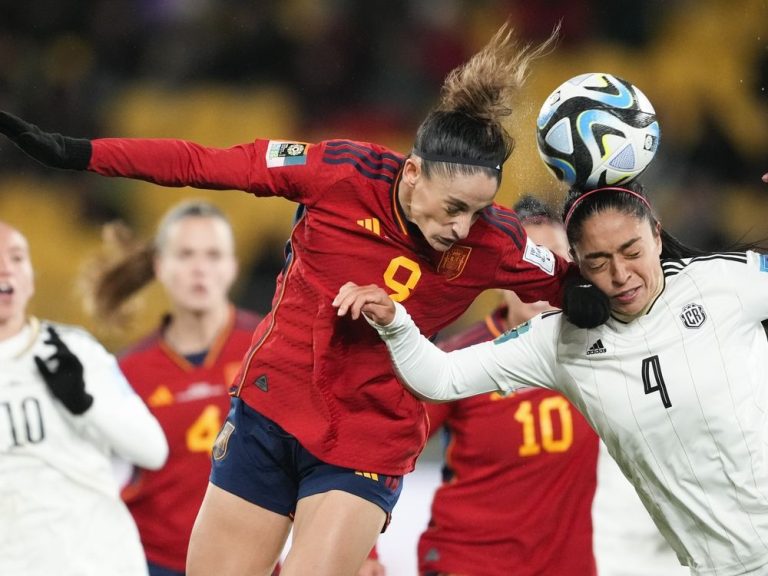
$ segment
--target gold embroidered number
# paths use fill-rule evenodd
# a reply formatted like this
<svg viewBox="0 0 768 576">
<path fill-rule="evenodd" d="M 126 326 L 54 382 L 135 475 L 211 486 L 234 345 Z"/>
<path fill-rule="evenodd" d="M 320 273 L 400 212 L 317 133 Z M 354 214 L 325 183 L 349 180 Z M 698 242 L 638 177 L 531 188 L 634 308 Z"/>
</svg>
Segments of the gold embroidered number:
<svg viewBox="0 0 768 576">
<path fill-rule="evenodd" d="M 210 453 L 217 435 L 221 427 L 221 411 L 219 407 L 214 405 L 208 405 L 203 410 L 196 420 L 188 429 L 186 435 L 186 443 L 187 447 L 190 452 L 206 452 Z"/>
<path fill-rule="evenodd" d="M 419 265 L 415 262 L 404 256 L 399 256 L 391 260 L 391 261 L 383 276 L 385 285 L 395 292 L 389 295 L 391 299 L 397 302 L 403 302 L 410 296 L 412 290 L 420 280 L 421 272 Z M 403 281 L 400 280 L 407 274 L 407 278 Z M 402 267 L 406 270 L 404 272 L 400 271 Z"/>
<path fill-rule="evenodd" d="M 547 452 L 552 453 L 564 452 L 569 449 L 573 441 L 573 423 L 569 404 L 565 398 L 558 396 L 552 396 L 540 401 L 538 408 L 538 424 L 541 440 L 539 444 L 536 438 L 536 420 L 530 400 L 521 402 L 514 416 L 515 420 L 522 424 L 523 442 L 519 449 L 519 456 L 533 456 L 539 454 L 542 448 Z M 552 416 L 556 412 L 561 422 L 561 438 L 555 438 Z"/>
</svg>

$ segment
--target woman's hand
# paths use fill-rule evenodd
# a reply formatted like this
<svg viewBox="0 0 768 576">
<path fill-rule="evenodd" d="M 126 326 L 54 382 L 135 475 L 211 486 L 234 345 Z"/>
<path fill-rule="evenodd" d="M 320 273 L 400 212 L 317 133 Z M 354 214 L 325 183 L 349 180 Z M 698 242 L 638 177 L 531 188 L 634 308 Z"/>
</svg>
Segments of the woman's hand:
<svg viewBox="0 0 768 576">
<path fill-rule="evenodd" d="M 331 305 L 337 308 L 337 316 L 343 316 L 349 313 L 352 318 L 356 320 L 360 317 L 361 312 L 374 322 L 382 326 L 388 325 L 393 321 L 395 314 L 395 307 L 393 302 L 382 288 L 374 284 L 359 286 L 352 282 L 348 282 L 340 288 Z"/>
</svg>

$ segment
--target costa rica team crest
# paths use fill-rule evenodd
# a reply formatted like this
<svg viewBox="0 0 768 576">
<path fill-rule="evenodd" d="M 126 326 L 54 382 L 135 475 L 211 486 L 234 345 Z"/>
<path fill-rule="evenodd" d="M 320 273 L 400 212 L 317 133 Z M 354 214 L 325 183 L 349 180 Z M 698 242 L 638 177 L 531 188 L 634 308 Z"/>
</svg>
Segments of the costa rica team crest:
<svg viewBox="0 0 768 576">
<path fill-rule="evenodd" d="M 453 245 L 443 254 L 437 269 L 439 273 L 446 276 L 448 280 L 452 280 L 460 276 L 464 269 L 469 258 L 472 248 L 467 246 Z"/>
<path fill-rule="evenodd" d="M 707 317 L 704 308 L 700 304 L 694 303 L 690 303 L 683 307 L 680 317 L 684 325 L 688 328 L 699 328 L 705 321 Z"/>
</svg>

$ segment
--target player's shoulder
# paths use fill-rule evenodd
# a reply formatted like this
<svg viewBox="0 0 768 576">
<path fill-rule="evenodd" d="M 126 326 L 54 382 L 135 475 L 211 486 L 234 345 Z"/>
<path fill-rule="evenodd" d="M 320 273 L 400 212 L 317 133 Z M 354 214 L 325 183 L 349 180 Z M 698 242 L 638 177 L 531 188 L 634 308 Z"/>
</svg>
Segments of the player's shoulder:
<svg viewBox="0 0 768 576">
<path fill-rule="evenodd" d="M 504 245 L 509 245 L 510 239 L 520 252 L 525 248 L 527 235 L 520 221 L 516 212 L 512 209 L 499 204 L 493 203 L 482 211 L 476 224 L 480 224 L 479 230 L 483 231 L 483 235 L 495 241 Z"/>
<path fill-rule="evenodd" d="M 686 258 L 675 258 L 663 259 L 661 263 L 665 279 L 669 280 L 681 275 L 718 277 L 728 281 L 727 271 L 737 272 L 746 270 L 750 267 L 758 267 L 764 271 L 768 271 L 768 260 L 766 256 L 752 251 L 735 251 L 733 252 L 715 252 L 705 255 Z"/>
<path fill-rule="evenodd" d="M 121 363 L 135 361 L 141 361 L 141 358 L 153 353 L 159 349 L 162 338 L 160 329 L 156 329 L 151 332 L 141 337 L 135 342 L 129 345 L 118 353 L 118 357 Z"/>
<path fill-rule="evenodd" d="M 334 139 L 320 142 L 316 145 L 316 149 L 321 155 L 320 161 L 346 173 L 358 175 L 368 179 L 393 183 L 405 159 L 404 156 L 382 145 L 354 140 Z"/>
<path fill-rule="evenodd" d="M 561 310 L 557 309 L 553 309 L 545 311 L 510 329 L 494 339 L 494 343 L 500 344 L 510 340 L 515 340 L 521 338 L 527 339 L 533 337 L 537 340 L 541 340 L 546 342 L 550 342 L 554 345 L 556 341 L 561 338 L 561 333 L 565 327 L 576 328 L 576 327 L 564 321 L 564 316 Z"/>
<path fill-rule="evenodd" d="M 48 339 L 48 327 L 53 328 L 58 334 L 64 343 L 71 348 L 79 348 L 92 349 L 106 351 L 104 347 L 92 333 L 82 326 L 64 323 L 45 319 L 40 319 L 40 336 L 44 339 Z"/>
<path fill-rule="evenodd" d="M 237 308 L 235 311 L 234 330 L 253 332 L 264 317 L 255 312 L 245 309 Z"/>
</svg>

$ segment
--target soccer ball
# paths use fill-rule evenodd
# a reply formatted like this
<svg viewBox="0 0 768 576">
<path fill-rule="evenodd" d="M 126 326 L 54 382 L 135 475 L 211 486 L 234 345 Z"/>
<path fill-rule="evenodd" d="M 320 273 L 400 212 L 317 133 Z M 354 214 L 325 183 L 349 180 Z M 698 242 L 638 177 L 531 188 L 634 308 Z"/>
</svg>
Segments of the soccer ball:
<svg viewBox="0 0 768 576">
<path fill-rule="evenodd" d="M 628 82 L 611 74 L 599 73 L 588 73 L 571 78 L 552 92 L 541 109 L 537 121 L 537 142 L 539 152 L 545 163 L 558 179 L 572 186 L 588 189 L 627 183 L 638 176 L 653 159 L 659 145 L 660 129 L 652 103 L 639 89 Z"/>
</svg>

